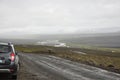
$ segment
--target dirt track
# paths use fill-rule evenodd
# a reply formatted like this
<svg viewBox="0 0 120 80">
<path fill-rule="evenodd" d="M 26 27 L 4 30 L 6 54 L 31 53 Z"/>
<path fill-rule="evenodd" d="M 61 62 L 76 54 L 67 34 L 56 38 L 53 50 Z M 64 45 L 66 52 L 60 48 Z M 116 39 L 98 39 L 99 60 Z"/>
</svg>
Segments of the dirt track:
<svg viewBox="0 0 120 80">
<path fill-rule="evenodd" d="M 22 65 L 19 75 L 18 80 L 120 80 L 120 74 L 118 74 L 104 70 L 97 68 L 82 64 L 81 64 L 67 60 L 52 56 L 48 55 L 34 54 L 29 54 L 25 53 L 27 54 L 20 54 L 22 63 Z"/>
</svg>

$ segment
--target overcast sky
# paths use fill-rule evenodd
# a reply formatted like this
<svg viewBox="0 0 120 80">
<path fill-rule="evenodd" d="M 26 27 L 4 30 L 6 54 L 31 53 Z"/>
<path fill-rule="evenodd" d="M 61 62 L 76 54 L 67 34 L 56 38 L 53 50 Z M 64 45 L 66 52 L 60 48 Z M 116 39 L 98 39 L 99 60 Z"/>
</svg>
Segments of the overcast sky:
<svg viewBox="0 0 120 80">
<path fill-rule="evenodd" d="M 90 33 L 99 32 L 103 32 L 120 31 L 120 0 L 0 0 L 0 34 L 44 34 L 55 34 L 74 33 L 84 33 L 88 32 Z"/>
</svg>

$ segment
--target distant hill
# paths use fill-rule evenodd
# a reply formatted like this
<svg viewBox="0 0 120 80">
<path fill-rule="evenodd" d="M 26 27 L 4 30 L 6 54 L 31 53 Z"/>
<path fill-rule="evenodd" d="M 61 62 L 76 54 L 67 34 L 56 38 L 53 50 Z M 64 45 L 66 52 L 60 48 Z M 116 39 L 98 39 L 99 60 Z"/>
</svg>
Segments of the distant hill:
<svg viewBox="0 0 120 80">
<path fill-rule="evenodd" d="M 22 37 L 17 36 L 17 39 L 16 37 L 12 38 L 7 38 L 7 37 L 3 39 L 4 38 L 0 38 L 0 41 L 12 42 L 16 44 L 35 44 L 36 42 L 50 40 L 61 40 L 59 41 L 67 43 L 80 44 L 84 45 L 97 46 L 112 47 L 120 47 L 120 32 L 115 32 L 117 33 L 98 33 L 94 34 L 96 33 L 92 34 L 59 34 L 51 35 L 47 35 L 33 34 L 25 35 L 25 39 L 23 34 Z"/>
<path fill-rule="evenodd" d="M 84 45 L 98 46 L 111 47 L 120 47 L 120 36 L 119 35 L 117 36 L 100 36 L 96 37 L 98 36 L 94 37 L 85 37 L 71 38 L 63 40 L 63 42 L 69 43 L 80 44 L 84 44 L 82 45 L 86 44 Z"/>
<path fill-rule="evenodd" d="M 111 47 L 120 47 L 120 33 L 102 33 L 100 34 L 94 34 L 88 35 L 82 36 L 84 35 L 80 36 L 82 35 L 77 35 L 75 38 L 74 36 L 70 38 L 62 40 L 67 43 L 81 44 L 84 45 L 96 46 Z"/>
</svg>

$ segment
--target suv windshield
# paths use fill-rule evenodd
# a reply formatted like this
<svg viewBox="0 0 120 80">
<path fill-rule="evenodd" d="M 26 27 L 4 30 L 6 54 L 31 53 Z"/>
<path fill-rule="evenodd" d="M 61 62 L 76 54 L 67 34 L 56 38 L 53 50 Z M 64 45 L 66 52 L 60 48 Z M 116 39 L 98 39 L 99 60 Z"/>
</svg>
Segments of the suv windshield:
<svg viewBox="0 0 120 80">
<path fill-rule="evenodd" d="M 0 53 L 7 53 L 11 51 L 11 47 L 6 45 L 0 45 Z"/>
</svg>

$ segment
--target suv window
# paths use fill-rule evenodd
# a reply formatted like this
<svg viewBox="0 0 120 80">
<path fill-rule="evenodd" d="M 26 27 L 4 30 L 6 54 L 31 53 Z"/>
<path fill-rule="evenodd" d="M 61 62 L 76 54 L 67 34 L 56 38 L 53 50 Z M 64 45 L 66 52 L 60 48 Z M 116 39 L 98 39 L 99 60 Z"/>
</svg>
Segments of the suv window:
<svg viewBox="0 0 120 80">
<path fill-rule="evenodd" d="M 0 45 L 0 53 L 6 53 L 11 52 L 11 47 L 6 45 Z"/>
</svg>

